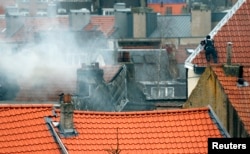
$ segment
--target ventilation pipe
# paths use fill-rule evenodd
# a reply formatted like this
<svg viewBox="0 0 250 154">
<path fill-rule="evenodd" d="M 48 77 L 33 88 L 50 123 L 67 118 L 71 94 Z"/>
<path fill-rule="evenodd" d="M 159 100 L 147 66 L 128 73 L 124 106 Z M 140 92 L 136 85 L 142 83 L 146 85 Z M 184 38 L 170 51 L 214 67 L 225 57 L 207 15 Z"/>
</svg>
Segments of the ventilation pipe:
<svg viewBox="0 0 250 154">
<path fill-rule="evenodd" d="M 228 42 L 227 45 L 227 65 L 231 65 L 231 61 L 232 49 L 232 42 Z"/>
</svg>

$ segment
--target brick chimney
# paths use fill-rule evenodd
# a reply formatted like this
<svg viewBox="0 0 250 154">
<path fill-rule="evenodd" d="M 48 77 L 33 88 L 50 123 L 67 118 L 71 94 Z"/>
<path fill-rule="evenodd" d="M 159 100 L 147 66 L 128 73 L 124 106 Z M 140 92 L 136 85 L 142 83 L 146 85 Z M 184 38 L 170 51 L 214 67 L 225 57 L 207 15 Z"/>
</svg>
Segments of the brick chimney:
<svg viewBox="0 0 250 154">
<path fill-rule="evenodd" d="M 231 61 L 232 49 L 232 42 L 228 42 L 227 45 L 227 65 L 231 65 Z"/>
<path fill-rule="evenodd" d="M 227 54 L 226 59 L 227 57 L 226 62 L 227 63 L 223 65 L 224 73 L 225 71 L 226 76 L 231 76 L 238 77 L 239 73 L 239 71 L 240 65 L 236 64 L 232 64 L 231 62 L 232 48 L 232 44 L 234 43 L 230 42 L 227 42 L 227 46 L 226 48 Z"/>
<path fill-rule="evenodd" d="M 249 86 L 249 83 L 244 80 L 243 77 L 243 66 L 238 64 L 233 64 L 231 63 L 232 53 L 232 44 L 233 44 L 232 42 L 228 42 L 227 45 L 226 49 L 227 53 L 227 57 L 226 64 L 223 65 L 223 69 L 225 74 L 227 75 L 225 76 L 231 76 L 238 77 L 237 81 L 237 85 L 238 87 Z"/>
<path fill-rule="evenodd" d="M 73 102 L 71 100 L 71 95 L 69 94 L 62 94 L 58 96 L 60 96 L 60 101 L 62 97 L 63 99 L 63 101 L 61 101 L 60 110 L 60 119 L 59 126 L 60 134 L 65 137 L 71 136 L 75 136 L 77 134 L 74 128 L 73 117 L 74 109 Z"/>
</svg>

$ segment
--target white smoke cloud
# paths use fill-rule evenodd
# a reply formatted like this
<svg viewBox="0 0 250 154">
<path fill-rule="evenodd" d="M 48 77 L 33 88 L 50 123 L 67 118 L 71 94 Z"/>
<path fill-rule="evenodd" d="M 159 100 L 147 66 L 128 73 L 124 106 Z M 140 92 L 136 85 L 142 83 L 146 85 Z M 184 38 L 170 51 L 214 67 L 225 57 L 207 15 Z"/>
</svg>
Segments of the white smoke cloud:
<svg viewBox="0 0 250 154">
<path fill-rule="evenodd" d="M 102 55 L 102 49 L 105 49 L 105 46 L 97 46 L 105 43 L 106 40 L 104 38 L 92 40 L 89 38 L 80 38 L 84 40 L 82 41 L 75 38 L 75 34 L 62 34 L 54 33 L 45 36 L 41 35 L 40 42 L 32 43 L 26 45 L 18 48 L 17 51 L 11 50 L 11 47 L 0 45 L 1 50 L 0 57 L 0 70 L 3 74 L 9 78 L 15 79 L 21 83 L 28 83 L 32 85 L 40 85 L 47 84 L 50 82 L 61 82 L 76 81 L 76 72 L 78 68 L 80 68 L 82 63 L 89 64 L 97 60 L 101 61 L 101 66 L 105 65 L 105 61 Z M 110 60 L 112 55 L 112 54 L 109 55 L 105 53 L 106 59 Z"/>
</svg>

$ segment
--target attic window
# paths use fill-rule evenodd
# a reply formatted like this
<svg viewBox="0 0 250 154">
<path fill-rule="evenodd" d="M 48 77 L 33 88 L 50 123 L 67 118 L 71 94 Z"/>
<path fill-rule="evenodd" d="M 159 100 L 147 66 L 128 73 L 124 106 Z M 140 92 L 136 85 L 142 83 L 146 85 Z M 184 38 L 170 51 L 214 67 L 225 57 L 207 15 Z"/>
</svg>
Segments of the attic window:
<svg viewBox="0 0 250 154">
<path fill-rule="evenodd" d="M 169 97 L 167 98 L 172 97 L 170 98 L 174 97 L 174 87 L 159 87 L 159 89 L 158 91 L 158 87 L 152 87 L 151 90 L 151 94 L 153 98 L 160 98 Z"/>
</svg>

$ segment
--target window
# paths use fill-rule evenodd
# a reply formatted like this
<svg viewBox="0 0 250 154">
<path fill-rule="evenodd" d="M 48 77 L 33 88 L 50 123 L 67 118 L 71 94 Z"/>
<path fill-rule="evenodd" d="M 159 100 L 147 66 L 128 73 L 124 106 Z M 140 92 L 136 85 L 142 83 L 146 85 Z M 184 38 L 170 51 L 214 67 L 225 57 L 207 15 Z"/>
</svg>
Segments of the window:
<svg viewBox="0 0 250 154">
<path fill-rule="evenodd" d="M 166 98 L 166 97 L 170 98 L 174 97 L 174 87 L 159 87 L 159 89 L 158 91 L 158 87 L 152 87 L 151 90 L 151 94 L 153 98 Z"/>
<path fill-rule="evenodd" d="M 165 96 L 168 97 L 174 97 L 174 87 L 167 87 L 165 92 Z"/>
<path fill-rule="evenodd" d="M 47 10 L 41 9 L 39 9 L 36 14 L 38 16 L 47 16 Z"/>
</svg>

